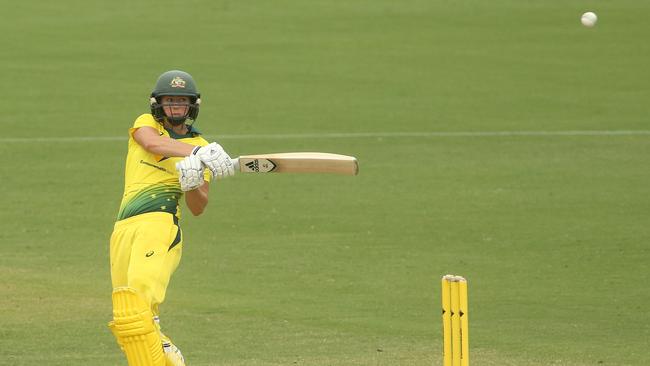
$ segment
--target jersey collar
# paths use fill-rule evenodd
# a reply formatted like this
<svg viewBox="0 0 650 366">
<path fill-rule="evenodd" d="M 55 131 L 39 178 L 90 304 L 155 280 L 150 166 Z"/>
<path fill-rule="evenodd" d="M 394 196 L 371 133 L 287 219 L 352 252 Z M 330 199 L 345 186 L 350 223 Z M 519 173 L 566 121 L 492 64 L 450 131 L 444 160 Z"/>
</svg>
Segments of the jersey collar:
<svg viewBox="0 0 650 366">
<path fill-rule="evenodd" d="M 169 133 L 170 137 L 175 139 L 190 138 L 194 137 L 201 134 L 201 132 L 193 126 L 191 125 L 187 125 L 188 131 L 186 134 L 178 134 L 176 133 L 172 130 L 165 127 L 165 130 Z"/>
</svg>

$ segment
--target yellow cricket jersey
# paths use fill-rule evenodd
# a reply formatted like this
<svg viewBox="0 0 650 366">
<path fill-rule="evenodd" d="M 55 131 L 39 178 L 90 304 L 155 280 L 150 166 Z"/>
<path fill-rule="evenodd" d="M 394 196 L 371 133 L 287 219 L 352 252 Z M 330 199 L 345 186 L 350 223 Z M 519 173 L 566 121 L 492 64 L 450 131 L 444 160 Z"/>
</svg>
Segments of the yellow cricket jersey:
<svg viewBox="0 0 650 366">
<path fill-rule="evenodd" d="M 180 219 L 180 211 L 179 202 L 183 194 L 180 188 L 179 177 L 175 164 L 184 158 L 178 157 L 169 157 L 157 156 L 145 150 L 133 139 L 133 133 L 139 128 L 145 126 L 154 128 L 160 135 L 175 139 L 193 145 L 204 146 L 209 143 L 200 136 L 200 132 L 193 128 L 185 135 L 179 135 L 170 130 L 165 129 L 161 123 L 157 122 L 151 114 L 143 114 L 137 118 L 129 132 L 128 151 L 125 170 L 125 188 L 117 219 L 122 220 L 137 215 L 150 212 L 170 212 Z M 205 179 L 208 183 L 212 175 L 206 168 Z"/>
</svg>

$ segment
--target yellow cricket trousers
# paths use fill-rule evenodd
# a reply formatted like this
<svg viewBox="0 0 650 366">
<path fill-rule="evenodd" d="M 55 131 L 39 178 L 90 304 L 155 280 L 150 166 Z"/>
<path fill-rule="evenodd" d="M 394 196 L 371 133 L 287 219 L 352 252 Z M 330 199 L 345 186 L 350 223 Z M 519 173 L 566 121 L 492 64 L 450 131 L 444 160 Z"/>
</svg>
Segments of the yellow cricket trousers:
<svg viewBox="0 0 650 366">
<path fill-rule="evenodd" d="M 178 266 L 182 253 L 182 234 L 176 218 L 173 214 L 162 212 L 152 212 L 135 216 L 116 222 L 110 241 L 110 264 L 112 284 L 113 288 L 127 286 L 136 290 L 145 300 L 149 304 L 154 315 L 159 315 L 158 306 L 164 301 L 167 287 L 171 276 Z"/>
</svg>

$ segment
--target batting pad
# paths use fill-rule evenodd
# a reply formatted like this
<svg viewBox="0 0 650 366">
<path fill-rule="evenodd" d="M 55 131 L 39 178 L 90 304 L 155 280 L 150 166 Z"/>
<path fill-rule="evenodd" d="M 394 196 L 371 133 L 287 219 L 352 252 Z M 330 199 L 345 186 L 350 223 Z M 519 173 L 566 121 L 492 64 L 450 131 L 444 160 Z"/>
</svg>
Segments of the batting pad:
<svg viewBox="0 0 650 366">
<path fill-rule="evenodd" d="M 115 336 L 127 358 L 129 366 L 165 366 L 166 362 L 159 333 L 155 325 L 152 312 L 144 300 L 132 287 L 118 287 L 113 290 L 112 298 L 113 306 L 113 321 L 109 323 L 109 327 Z"/>
</svg>

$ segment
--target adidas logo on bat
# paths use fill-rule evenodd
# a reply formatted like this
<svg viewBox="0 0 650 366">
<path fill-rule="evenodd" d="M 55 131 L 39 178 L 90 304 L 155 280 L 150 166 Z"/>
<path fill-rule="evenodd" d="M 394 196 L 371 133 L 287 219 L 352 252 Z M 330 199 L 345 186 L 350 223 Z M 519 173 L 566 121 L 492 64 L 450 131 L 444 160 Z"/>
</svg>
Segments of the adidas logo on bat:
<svg viewBox="0 0 650 366">
<path fill-rule="evenodd" d="M 259 172 L 259 164 L 257 159 L 244 164 L 246 165 L 246 167 L 255 172 Z"/>
<path fill-rule="evenodd" d="M 272 161 L 268 159 L 259 159 L 253 158 L 248 161 L 241 161 L 240 159 L 240 164 L 243 164 L 242 168 L 247 172 L 252 173 L 266 173 L 274 171 L 276 168 L 276 164 Z"/>
</svg>

